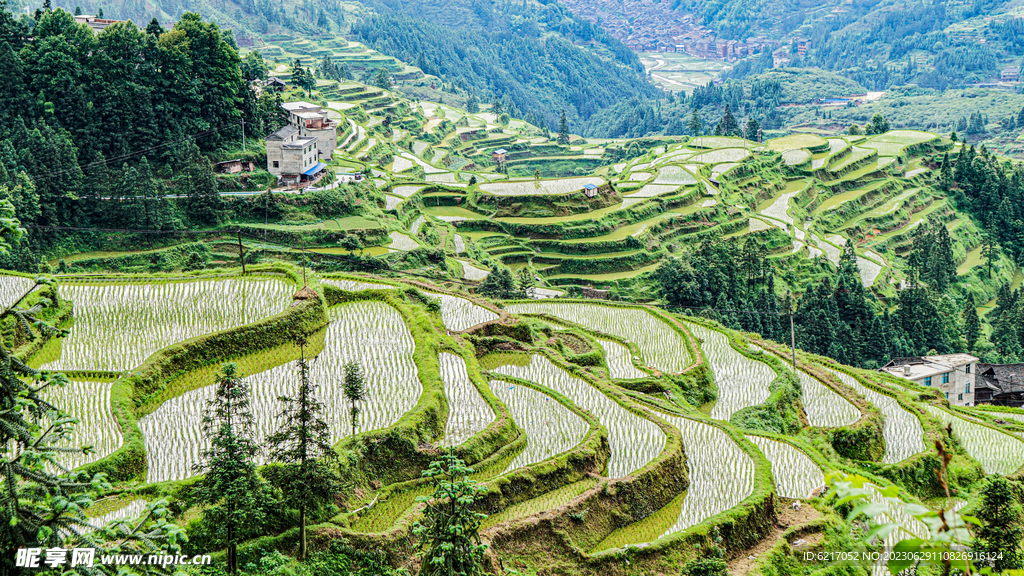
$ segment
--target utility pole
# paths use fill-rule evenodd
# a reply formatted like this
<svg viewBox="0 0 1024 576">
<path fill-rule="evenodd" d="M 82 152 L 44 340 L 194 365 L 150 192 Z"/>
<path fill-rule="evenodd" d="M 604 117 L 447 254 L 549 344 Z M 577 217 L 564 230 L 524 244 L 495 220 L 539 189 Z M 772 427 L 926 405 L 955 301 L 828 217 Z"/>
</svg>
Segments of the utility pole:
<svg viewBox="0 0 1024 576">
<path fill-rule="evenodd" d="M 793 366 L 794 376 L 797 372 L 796 358 L 795 337 L 795 333 L 793 315 L 792 303 L 790 303 L 789 310 L 789 317 L 791 333 L 792 364 Z"/>
<path fill-rule="evenodd" d="M 242 271 L 243 277 L 246 273 L 242 241 L 240 231 L 240 227 L 237 231 L 237 236 L 239 255 Z"/>
</svg>

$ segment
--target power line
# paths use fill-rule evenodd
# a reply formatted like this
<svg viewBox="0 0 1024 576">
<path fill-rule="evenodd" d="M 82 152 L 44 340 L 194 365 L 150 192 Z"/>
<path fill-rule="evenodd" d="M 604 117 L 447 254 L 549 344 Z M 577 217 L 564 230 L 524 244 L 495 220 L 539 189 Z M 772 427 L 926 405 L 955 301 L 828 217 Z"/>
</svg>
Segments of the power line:
<svg viewBox="0 0 1024 576">
<path fill-rule="evenodd" d="M 152 152 L 180 144 L 187 141 L 193 141 L 234 127 L 234 123 L 230 123 L 203 131 L 196 134 L 184 137 L 180 139 L 166 142 L 118 156 L 107 159 L 95 161 L 87 164 L 77 166 L 83 172 L 96 167 L 106 165 L 117 162 L 122 162 L 142 156 L 149 152 Z M 64 170 L 55 172 L 42 176 L 31 178 L 35 182 L 47 180 L 54 178 L 67 176 L 73 169 L 69 168 Z"/>
</svg>

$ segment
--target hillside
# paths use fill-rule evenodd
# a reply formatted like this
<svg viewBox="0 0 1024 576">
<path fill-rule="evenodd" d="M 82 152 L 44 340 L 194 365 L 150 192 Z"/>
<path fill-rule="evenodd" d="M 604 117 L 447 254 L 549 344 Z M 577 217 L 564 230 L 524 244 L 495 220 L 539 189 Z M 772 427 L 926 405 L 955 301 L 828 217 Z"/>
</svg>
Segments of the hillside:
<svg viewBox="0 0 1024 576">
<path fill-rule="evenodd" d="M 1024 363 L 1024 165 L 944 133 L 894 128 L 879 114 L 866 123 L 781 135 L 774 125 L 812 90 L 846 90 L 848 82 L 828 74 L 791 69 L 699 89 L 662 107 L 638 102 L 651 126 L 661 114 L 691 133 L 599 139 L 549 130 L 515 116 L 511 104 L 479 102 L 476 109 L 404 95 L 380 70 L 405 65 L 355 42 L 330 40 L 338 58 L 359 80 L 331 72 L 309 82 L 290 50 L 314 41 L 280 36 L 277 55 L 241 57 L 218 26 L 190 13 L 168 30 L 116 24 L 98 36 L 55 9 L 28 26 L 0 11 L 0 302 L 1 445 L 6 447 L 4 507 L 16 516 L 0 533 L 0 548 L 54 546 L 209 556 L 212 566 L 176 565 L 186 576 L 226 576 L 236 559 L 241 576 L 405 576 L 419 571 L 433 539 L 420 528 L 453 509 L 464 519 L 455 536 L 481 534 L 480 565 L 496 576 L 860 575 L 884 573 L 884 564 L 836 559 L 834 551 L 876 552 L 909 538 L 938 539 L 928 526 L 965 527 L 964 516 L 998 528 L 1024 521 L 1013 499 L 1024 501 L 1024 409 L 971 404 L 981 395 L 975 359 L 919 384 L 876 369 L 895 357 L 971 353 L 990 363 Z M 306 129 L 337 129 L 330 159 L 310 141 L 297 144 L 308 180 L 290 189 L 265 169 L 284 103 L 300 102 Z M 26 527 L 42 511 L 82 532 Z M 30 554 L 0 556 L 5 575 Z M 875 540 L 880 521 L 899 525 Z M 850 507 L 849 493 L 875 505 Z M 94 478 L 88 490 L 69 470 Z"/>
</svg>

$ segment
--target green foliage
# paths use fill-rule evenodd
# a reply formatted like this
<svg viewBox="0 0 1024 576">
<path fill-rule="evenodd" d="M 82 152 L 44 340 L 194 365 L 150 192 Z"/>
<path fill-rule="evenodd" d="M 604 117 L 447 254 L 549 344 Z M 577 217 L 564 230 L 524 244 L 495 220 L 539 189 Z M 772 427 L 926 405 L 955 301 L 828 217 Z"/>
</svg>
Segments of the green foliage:
<svg viewBox="0 0 1024 576">
<path fill-rule="evenodd" d="M 793 434 L 800 430 L 801 425 L 797 408 L 802 392 L 799 380 L 790 372 L 783 372 L 771 384 L 769 388 L 770 394 L 764 403 L 742 409 L 731 416 L 730 422 L 739 428 L 753 431 L 761 430 L 784 434 Z"/>
<path fill-rule="evenodd" d="M 344 366 L 344 392 L 346 397 L 350 402 L 350 412 L 352 429 L 354 435 L 356 429 L 358 417 L 360 411 L 357 403 L 365 400 L 366 395 L 365 384 L 365 378 L 361 367 L 358 362 L 353 361 L 348 363 Z"/>
<path fill-rule="evenodd" d="M 478 290 L 484 296 L 501 299 L 507 299 L 512 298 L 517 295 L 517 287 L 513 275 L 509 269 L 504 267 L 494 269 L 491 273 L 490 272 L 481 284 Z"/>
<path fill-rule="evenodd" d="M 982 523 L 975 531 L 976 540 L 974 550 L 988 554 L 995 560 L 991 563 L 994 569 L 999 571 L 1024 568 L 1024 513 L 1022 507 L 1024 492 L 1019 484 L 1000 476 L 996 476 L 987 480 L 980 490 L 980 502 L 975 513 Z"/>
<path fill-rule="evenodd" d="M 254 460 L 260 449 L 253 436 L 253 421 L 249 406 L 249 392 L 235 363 L 226 363 L 217 376 L 215 396 L 209 400 L 203 419 L 203 429 L 210 442 L 210 448 L 202 452 L 203 463 L 196 468 L 204 475 L 195 492 L 196 499 L 207 506 L 203 509 L 203 519 L 211 528 L 211 532 L 227 545 L 227 572 L 237 573 L 237 544 L 247 538 L 260 535 L 266 509 L 272 502 L 266 482 L 258 474 Z"/>
<path fill-rule="evenodd" d="M 478 533 L 481 521 L 487 516 L 473 510 L 473 504 L 485 490 L 468 478 L 474 471 L 449 452 L 439 461 L 431 462 L 430 467 L 423 472 L 423 476 L 430 479 L 434 489 L 432 496 L 419 496 L 416 501 L 426 503 L 425 518 L 413 528 L 413 533 L 420 539 L 418 544 L 421 563 L 420 575 L 425 576 L 458 575 L 463 576 L 480 576 L 484 575 L 483 562 L 486 545 L 482 544 Z"/>
<path fill-rule="evenodd" d="M 727 562 L 720 558 L 698 558 L 689 561 L 682 567 L 681 576 L 728 576 Z"/>
</svg>

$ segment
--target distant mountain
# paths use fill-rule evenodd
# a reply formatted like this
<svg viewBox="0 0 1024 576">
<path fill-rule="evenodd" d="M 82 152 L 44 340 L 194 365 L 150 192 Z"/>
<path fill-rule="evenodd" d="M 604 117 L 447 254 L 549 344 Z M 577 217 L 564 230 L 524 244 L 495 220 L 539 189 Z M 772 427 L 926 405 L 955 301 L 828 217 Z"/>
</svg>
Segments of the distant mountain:
<svg viewBox="0 0 1024 576">
<path fill-rule="evenodd" d="M 518 3 L 496 4 L 474 0 L 423 0 L 416 2 L 401 2 L 394 0 L 363 0 L 378 15 L 359 21 L 352 29 L 359 39 L 372 48 L 416 65 L 426 72 L 455 82 L 461 89 L 476 93 L 485 101 L 500 100 L 511 113 L 556 130 L 561 111 L 565 111 L 571 127 L 577 131 L 592 116 L 627 98 L 660 98 L 661 92 L 648 81 L 638 57 L 622 43 L 557 3 L 542 4 Z"/>
</svg>

